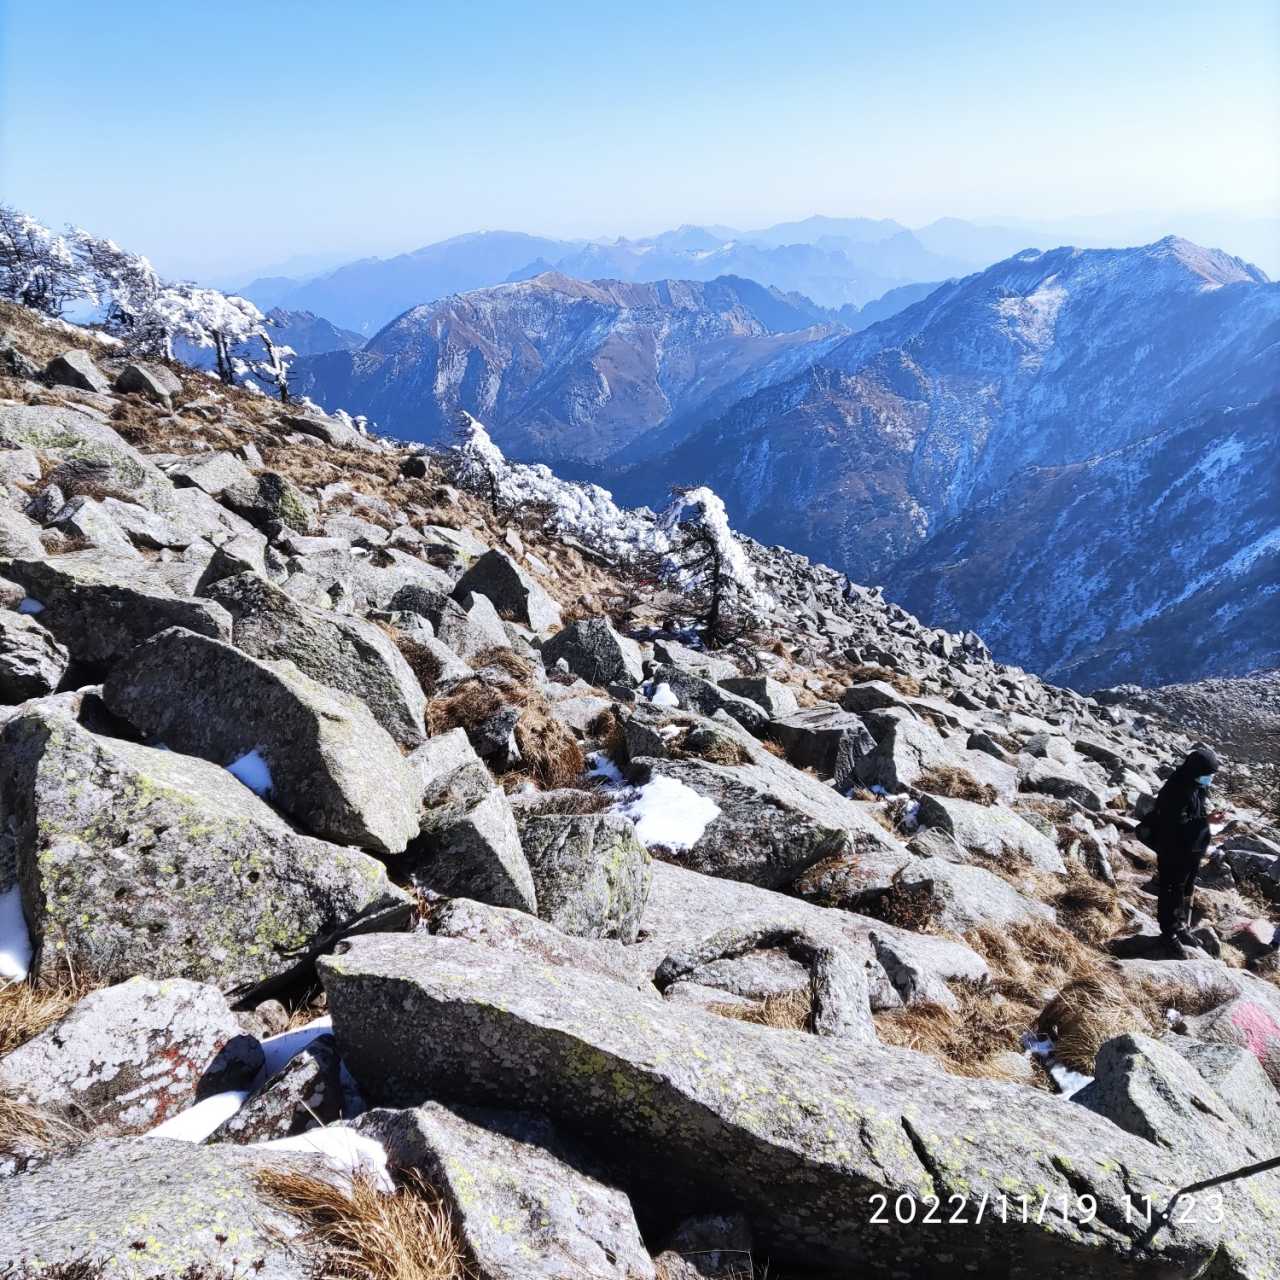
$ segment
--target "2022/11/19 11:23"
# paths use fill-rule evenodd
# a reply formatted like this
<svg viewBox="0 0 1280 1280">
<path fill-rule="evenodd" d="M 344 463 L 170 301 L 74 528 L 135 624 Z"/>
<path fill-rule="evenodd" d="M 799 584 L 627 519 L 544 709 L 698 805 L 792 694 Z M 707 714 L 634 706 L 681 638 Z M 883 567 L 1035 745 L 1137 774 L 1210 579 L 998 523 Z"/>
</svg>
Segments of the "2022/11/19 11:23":
<svg viewBox="0 0 1280 1280">
<path fill-rule="evenodd" d="M 1098 1206 L 1095 1196 L 1062 1194 L 1041 1197 L 985 1193 L 977 1199 L 956 1193 L 941 1199 L 935 1196 L 917 1197 L 905 1193 L 893 1199 L 881 1193 L 868 1197 L 872 1208 L 870 1225 L 979 1225 L 988 1216 L 1002 1222 L 1044 1222 L 1050 1214 L 1085 1225 L 1097 1218 Z M 1198 1221 L 1220 1224 L 1225 1218 L 1222 1195 L 1213 1195 L 1177 1197 L 1162 1209 L 1147 1196 L 1125 1197 L 1124 1213 L 1127 1222 L 1149 1225 L 1163 1215 L 1180 1224 Z"/>
</svg>

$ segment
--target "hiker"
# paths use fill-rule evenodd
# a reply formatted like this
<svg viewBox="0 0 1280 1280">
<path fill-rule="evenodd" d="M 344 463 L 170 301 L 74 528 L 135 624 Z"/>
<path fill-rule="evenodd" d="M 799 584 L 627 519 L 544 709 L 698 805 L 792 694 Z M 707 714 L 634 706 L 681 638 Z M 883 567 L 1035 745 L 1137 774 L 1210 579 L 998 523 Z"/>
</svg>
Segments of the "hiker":
<svg viewBox="0 0 1280 1280">
<path fill-rule="evenodd" d="M 1146 821 L 1151 828 L 1158 861 L 1158 922 L 1162 939 L 1175 956 L 1185 959 L 1185 947 L 1199 945 L 1189 930 L 1192 901 L 1197 875 L 1210 838 L 1210 822 L 1223 820 L 1224 814 L 1209 811 L 1207 801 L 1209 789 L 1219 763 L 1216 754 L 1207 746 L 1197 745 L 1164 784 Z"/>
</svg>

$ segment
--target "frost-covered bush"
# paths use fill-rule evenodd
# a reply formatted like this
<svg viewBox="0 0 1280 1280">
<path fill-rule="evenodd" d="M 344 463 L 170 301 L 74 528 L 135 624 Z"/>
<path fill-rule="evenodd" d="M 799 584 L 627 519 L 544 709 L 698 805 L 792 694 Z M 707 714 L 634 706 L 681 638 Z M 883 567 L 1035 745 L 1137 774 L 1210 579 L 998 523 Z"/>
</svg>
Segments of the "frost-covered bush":
<svg viewBox="0 0 1280 1280">
<path fill-rule="evenodd" d="M 91 276 L 83 270 L 67 237 L 57 233 L 18 210 L 0 204 L 0 296 L 51 316 L 60 316 L 67 305 L 84 300 L 96 300 L 95 284 Z"/>
</svg>

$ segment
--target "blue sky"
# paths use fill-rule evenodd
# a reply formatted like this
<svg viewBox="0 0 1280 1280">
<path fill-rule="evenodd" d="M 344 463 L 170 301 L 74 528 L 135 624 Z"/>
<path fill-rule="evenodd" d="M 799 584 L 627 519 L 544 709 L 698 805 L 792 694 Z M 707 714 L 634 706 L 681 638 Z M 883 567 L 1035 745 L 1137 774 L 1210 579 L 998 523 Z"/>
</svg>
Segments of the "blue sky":
<svg viewBox="0 0 1280 1280">
<path fill-rule="evenodd" d="M 469 230 L 507 228 L 573 236 L 640 235 L 688 221 L 753 226 L 817 213 L 892 216 L 914 225 L 942 215 L 1052 219 L 1098 214 L 1275 213 L 1280 194 L 1280 7 L 1270 0 L 1185 3 L 819 2 L 475 3 L 222 2 L 217 4 L 0 1 L 0 196 L 52 222 L 75 221 L 148 253 L 168 272 L 214 275 L 315 253 L 391 253 Z"/>
</svg>

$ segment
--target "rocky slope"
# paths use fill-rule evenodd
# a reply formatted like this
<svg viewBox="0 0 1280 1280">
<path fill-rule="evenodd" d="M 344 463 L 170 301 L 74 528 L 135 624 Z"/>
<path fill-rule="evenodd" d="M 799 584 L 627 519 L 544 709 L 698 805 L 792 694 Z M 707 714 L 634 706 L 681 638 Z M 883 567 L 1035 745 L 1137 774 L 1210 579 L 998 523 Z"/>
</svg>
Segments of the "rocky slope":
<svg viewBox="0 0 1280 1280">
<path fill-rule="evenodd" d="M 1280 1002 L 1274 941 L 1280 834 L 1257 809 L 1247 766 L 1224 769 L 1226 816 L 1197 902 L 1197 946 L 1175 960 L 1153 940 L 1152 857 L 1131 835 L 1138 812 L 1191 741 L 1119 701 L 1105 705 L 993 661 L 979 637 L 932 629 L 837 571 L 747 539 L 732 544 L 749 629 L 728 649 L 703 649 L 684 582 L 654 580 L 636 553 L 659 545 L 653 516 L 488 452 L 482 484 L 462 452 L 428 453 L 363 434 L 349 419 L 251 396 L 179 367 L 133 366 L 114 346 L 0 310 L 0 967 L 0 1273 L 23 1276 L 303 1277 L 340 1264 L 314 1232 L 316 1204 L 365 1248 L 355 1194 L 439 1207 L 453 1261 L 442 1276 L 692 1280 L 696 1276 L 999 1276 L 1268 1278 L 1280 1268 L 1280 1174 L 1262 1174 L 1148 1222 L 1184 1186 L 1272 1155 L 1280 1136 Z"/>
</svg>

